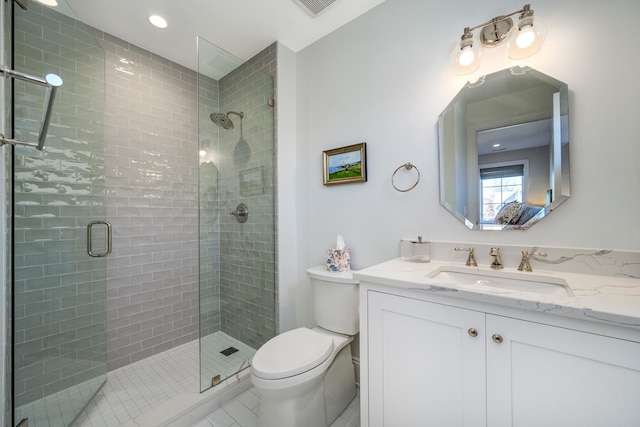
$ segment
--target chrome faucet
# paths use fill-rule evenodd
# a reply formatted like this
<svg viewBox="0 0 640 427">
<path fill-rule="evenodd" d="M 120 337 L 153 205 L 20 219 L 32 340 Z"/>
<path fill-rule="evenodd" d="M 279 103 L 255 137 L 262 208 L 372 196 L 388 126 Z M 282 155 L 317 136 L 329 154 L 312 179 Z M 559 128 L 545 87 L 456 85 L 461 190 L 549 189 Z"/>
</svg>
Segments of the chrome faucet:
<svg viewBox="0 0 640 427">
<path fill-rule="evenodd" d="M 474 253 L 474 248 L 454 248 L 454 251 L 465 251 L 469 253 L 465 266 L 471 266 L 476 267 L 478 266 Z"/>
<path fill-rule="evenodd" d="M 541 253 L 535 252 L 531 254 L 527 251 L 522 251 L 522 258 L 519 266 L 518 269 L 520 271 L 532 272 L 533 271 L 531 267 L 529 259 L 530 259 L 530 256 L 546 257 L 548 255 L 545 253 Z"/>
<path fill-rule="evenodd" d="M 490 252 L 490 256 L 494 257 L 493 258 L 492 262 L 490 267 L 495 270 L 499 269 L 503 269 L 504 267 L 501 261 L 500 252 L 499 248 L 493 247 L 495 248 L 491 248 Z"/>
</svg>

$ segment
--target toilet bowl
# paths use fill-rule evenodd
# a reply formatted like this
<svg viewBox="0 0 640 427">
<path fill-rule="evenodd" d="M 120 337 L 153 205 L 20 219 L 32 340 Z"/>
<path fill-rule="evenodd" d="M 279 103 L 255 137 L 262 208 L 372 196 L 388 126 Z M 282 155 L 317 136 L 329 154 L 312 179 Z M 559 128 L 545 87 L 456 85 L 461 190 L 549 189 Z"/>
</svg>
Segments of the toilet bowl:
<svg viewBox="0 0 640 427">
<path fill-rule="evenodd" d="M 352 279 L 351 272 L 329 273 L 324 266 L 306 270 L 311 280 L 314 297 L 314 312 L 318 326 L 312 329 L 302 327 L 281 334 L 266 342 L 254 355 L 251 368 L 251 380 L 261 398 L 259 420 L 259 427 L 327 427 L 342 413 L 356 395 L 355 376 L 350 345 L 359 329 L 358 320 L 358 282 Z"/>
</svg>

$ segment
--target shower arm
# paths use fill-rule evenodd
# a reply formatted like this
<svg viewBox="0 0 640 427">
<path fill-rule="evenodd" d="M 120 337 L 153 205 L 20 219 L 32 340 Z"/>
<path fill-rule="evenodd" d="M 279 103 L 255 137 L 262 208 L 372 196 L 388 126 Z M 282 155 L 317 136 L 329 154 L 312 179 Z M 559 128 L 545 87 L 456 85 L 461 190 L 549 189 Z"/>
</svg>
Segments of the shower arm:
<svg viewBox="0 0 640 427">
<path fill-rule="evenodd" d="M 244 113 L 239 113 L 234 111 L 230 111 L 226 113 L 227 115 L 227 116 L 231 114 L 232 114 L 236 115 L 242 119 L 244 118 Z"/>
<path fill-rule="evenodd" d="M 37 143 L 31 142 L 27 142 L 9 138 L 0 133 L 0 147 L 6 144 L 15 145 L 23 145 L 33 147 L 41 151 L 45 148 L 44 147 L 51 118 L 52 110 L 55 99 L 57 88 L 62 84 L 62 80 L 52 82 L 47 79 L 30 75 L 13 70 L 3 65 L 0 65 L 0 71 L 5 77 L 9 77 L 46 87 L 47 91 L 44 104 L 45 112 L 43 118 L 43 122 L 41 126 Z M 47 74 L 47 77 L 52 76 Z M 56 75 L 55 77 L 59 79 Z"/>
</svg>

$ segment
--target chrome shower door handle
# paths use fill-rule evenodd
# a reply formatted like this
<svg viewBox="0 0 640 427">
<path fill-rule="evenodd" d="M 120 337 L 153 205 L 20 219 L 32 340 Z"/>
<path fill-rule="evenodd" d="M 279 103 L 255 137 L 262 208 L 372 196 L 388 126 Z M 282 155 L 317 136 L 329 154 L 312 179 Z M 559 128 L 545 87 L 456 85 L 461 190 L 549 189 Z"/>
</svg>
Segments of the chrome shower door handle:
<svg viewBox="0 0 640 427">
<path fill-rule="evenodd" d="M 90 222 L 87 226 L 87 252 L 90 257 L 105 257 L 111 254 L 112 248 L 112 228 L 111 224 L 107 221 L 98 220 Z M 106 238 L 107 246 L 106 252 L 100 253 L 94 253 L 92 250 L 92 229 L 94 225 L 105 225 L 107 232 Z"/>
</svg>

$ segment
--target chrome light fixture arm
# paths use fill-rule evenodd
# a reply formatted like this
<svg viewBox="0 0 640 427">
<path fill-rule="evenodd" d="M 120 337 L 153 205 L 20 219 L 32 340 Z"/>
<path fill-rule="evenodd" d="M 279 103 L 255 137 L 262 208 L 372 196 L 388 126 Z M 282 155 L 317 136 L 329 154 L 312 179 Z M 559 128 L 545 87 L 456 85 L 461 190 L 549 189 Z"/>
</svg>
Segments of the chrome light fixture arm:
<svg viewBox="0 0 640 427">
<path fill-rule="evenodd" d="M 480 28 L 486 27 L 490 25 L 494 26 L 499 22 L 506 20 L 511 20 L 511 17 L 520 14 L 520 19 L 527 17 L 532 17 L 534 12 L 530 8 L 530 4 L 525 4 L 523 8 L 514 12 L 504 15 L 493 18 L 488 21 L 473 27 L 465 27 L 465 34 L 468 30 L 471 32 Z"/>
</svg>

